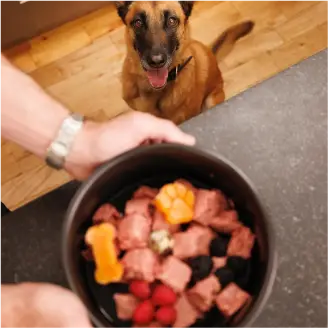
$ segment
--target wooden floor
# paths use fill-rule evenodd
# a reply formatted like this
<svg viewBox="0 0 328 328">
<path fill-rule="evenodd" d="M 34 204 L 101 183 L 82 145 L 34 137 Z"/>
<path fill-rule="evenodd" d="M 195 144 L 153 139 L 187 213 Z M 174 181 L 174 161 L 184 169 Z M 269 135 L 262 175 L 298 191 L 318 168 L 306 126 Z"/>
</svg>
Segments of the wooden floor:
<svg viewBox="0 0 328 328">
<path fill-rule="evenodd" d="M 124 28 L 111 3 L 107 7 L 64 25 L 6 52 L 9 58 L 25 72 L 31 75 L 46 91 L 72 109 L 100 121 L 108 119 L 128 109 L 121 98 L 120 74 L 125 51 L 123 36 Z M 191 21 L 193 37 L 207 44 L 226 28 L 245 19 L 253 19 L 256 24 L 252 34 L 241 40 L 232 52 L 220 65 L 224 77 L 226 94 L 229 98 L 295 64 L 327 47 L 327 2 L 276 2 L 272 1 L 264 2 L 235 1 L 237 2 L 197 2 Z M 2 140 L 1 155 L 2 173 L 2 200 L 10 209 L 14 209 L 70 180 L 69 176 L 62 172 L 56 172 L 46 167 L 41 161 L 17 146 Z"/>
</svg>

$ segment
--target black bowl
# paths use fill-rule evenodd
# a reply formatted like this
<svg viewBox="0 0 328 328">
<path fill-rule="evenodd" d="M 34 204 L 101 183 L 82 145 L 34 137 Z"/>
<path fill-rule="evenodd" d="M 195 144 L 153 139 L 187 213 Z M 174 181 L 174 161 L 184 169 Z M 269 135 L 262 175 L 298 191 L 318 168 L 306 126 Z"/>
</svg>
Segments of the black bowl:
<svg viewBox="0 0 328 328">
<path fill-rule="evenodd" d="M 216 311 L 212 311 L 206 317 L 205 321 L 198 322 L 198 326 L 248 326 L 256 317 L 263 307 L 271 291 L 275 275 L 276 258 L 273 228 L 254 188 L 245 175 L 225 159 L 200 150 L 195 148 L 172 144 L 162 144 L 137 148 L 111 160 L 98 169 L 78 190 L 69 207 L 64 225 L 63 236 L 63 257 L 66 274 L 71 288 L 81 299 L 89 311 L 91 319 L 96 326 L 126 326 L 130 323 L 119 321 L 116 316 L 113 298 L 113 293 L 126 291 L 127 286 L 123 284 L 113 284 L 106 286 L 101 286 L 95 283 L 93 277 L 93 263 L 87 263 L 81 256 L 84 234 L 91 221 L 92 215 L 99 205 L 109 201 L 122 211 L 125 203 L 140 185 L 148 185 L 154 187 L 159 187 L 178 178 L 183 178 L 192 182 L 196 187 L 211 188 L 218 188 L 233 200 L 240 217 L 244 224 L 251 228 L 256 235 L 256 243 L 253 249 L 252 257 L 248 274 L 250 278 L 245 277 L 243 288 L 252 295 L 251 303 L 227 322 L 223 320 L 221 315 Z"/>
</svg>

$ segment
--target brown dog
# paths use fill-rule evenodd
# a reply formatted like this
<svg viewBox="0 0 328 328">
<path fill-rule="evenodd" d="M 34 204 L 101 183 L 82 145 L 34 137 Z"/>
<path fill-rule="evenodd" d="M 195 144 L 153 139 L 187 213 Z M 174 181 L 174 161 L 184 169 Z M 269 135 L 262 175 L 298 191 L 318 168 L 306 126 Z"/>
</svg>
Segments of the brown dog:
<svg viewBox="0 0 328 328">
<path fill-rule="evenodd" d="M 251 20 L 234 26 L 223 33 L 213 44 L 211 49 L 190 37 L 188 19 L 192 12 L 193 2 L 189 1 L 122 1 L 116 3 L 118 13 L 127 27 L 125 35 L 127 51 L 122 73 L 123 98 L 132 109 L 151 113 L 157 116 L 169 119 L 176 123 L 180 123 L 198 114 L 204 109 L 209 108 L 225 100 L 222 77 L 216 61 L 228 54 L 236 41 L 249 33 L 253 27 Z"/>
</svg>

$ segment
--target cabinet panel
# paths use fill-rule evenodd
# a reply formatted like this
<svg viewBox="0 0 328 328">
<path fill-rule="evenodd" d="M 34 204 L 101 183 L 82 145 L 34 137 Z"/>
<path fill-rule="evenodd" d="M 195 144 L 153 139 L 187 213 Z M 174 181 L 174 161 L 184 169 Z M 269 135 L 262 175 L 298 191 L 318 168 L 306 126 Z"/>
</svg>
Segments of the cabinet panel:
<svg viewBox="0 0 328 328">
<path fill-rule="evenodd" d="M 45 32 L 57 27 L 65 23 L 108 5 L 109 1 L 1 1 L 1 46 L 3 50 Z"/>
</svg>

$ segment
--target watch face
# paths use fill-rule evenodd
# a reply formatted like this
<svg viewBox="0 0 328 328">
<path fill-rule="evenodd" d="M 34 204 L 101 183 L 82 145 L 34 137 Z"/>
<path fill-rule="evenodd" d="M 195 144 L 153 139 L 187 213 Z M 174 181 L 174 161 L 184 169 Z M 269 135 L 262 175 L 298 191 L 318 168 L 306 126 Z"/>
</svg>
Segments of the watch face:
<svg viewBox="0 0 328 328">
<path fill-rule="evenodd" d="M 63 157 L 67 156 L 67 148 L 64 144 L 54 142 L 56 143 L 53 143 L 51 149 L 54 155 L 58 157 Z"/>
</svg>

